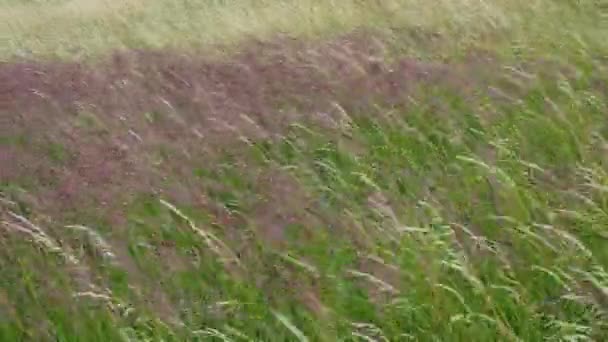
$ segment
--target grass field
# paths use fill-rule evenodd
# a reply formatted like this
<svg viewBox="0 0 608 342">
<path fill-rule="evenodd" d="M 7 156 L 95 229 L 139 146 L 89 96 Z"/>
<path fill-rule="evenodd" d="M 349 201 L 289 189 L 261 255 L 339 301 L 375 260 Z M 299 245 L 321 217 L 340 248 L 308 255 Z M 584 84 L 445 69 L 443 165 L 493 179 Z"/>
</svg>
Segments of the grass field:
<svg viewBox="0 0 608 342">
<path fill-rule="evenodd" d="M 0 341 L 496 341 L 600 341 L 608 339 L 608 8 L 602 1 L 508 0 L 322 0 L 150 0 L 0 0 L 0 49 Z"/>
</svg>

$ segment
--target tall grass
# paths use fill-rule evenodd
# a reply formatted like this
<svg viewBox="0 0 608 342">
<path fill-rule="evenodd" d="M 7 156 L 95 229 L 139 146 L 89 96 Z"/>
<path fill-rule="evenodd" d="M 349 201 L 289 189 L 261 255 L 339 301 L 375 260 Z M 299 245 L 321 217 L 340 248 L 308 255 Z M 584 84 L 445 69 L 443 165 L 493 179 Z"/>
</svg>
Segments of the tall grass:
<svg viewBox="0 0 608 342">
<path fill-rule="evenodd" d="M 1 184 L 0 210 L 0 336 L 2 340 L 119 340 L 324 341 L 477 340 L 481 341 L 604 340 L 608 337 L 608 175 L 606 153 L 608 142 L 605 59 L 608 50 L 599 4 L 561 1 L 351 1 L 128 1 L 120 6 L 111 1 L 1 3 L 9 44 L 0 53 L 8 58 L 26 50 L 35 55 L 71 57 L 80 53 L 93 56 L 118 47 L 203 47 L 213 43 L 232 43 L 286 32 L 304 37 L 326 37 L 362 26 L 379 28 L 397 42 L 397 53 L 414 52 L 423 46 L 399 46 L 402 28 L 438 31 L 446 43 L 434 58 L 455 59 L 468 50 L 484 48 L 501 56 L 491 81 L 495 94 L 473 101 L 441 86 L 424 88 L 411 107 L 369 106 L 362 110 L 335 106 L 340 118 L 332 131 L 295 124 L 278 139 L 244 141 L 238 151 L 224 151 L 218 163 L 192 170 L 201 186 L 201 196 L 215 203 L 232 221 L 223 224 L 214 214 L 174 203 L 158 196 L 141 196 L 125 207 L 125 227 L 111 227 L 99 221 L 66 226 L 29 209 L 13 184 Z M 275 224 L 281 225 L 281 241 L 267 239 Z M 276 213 L 269 220 L 261 211 Z"/>
<path fill-rule="evenodd" d="M 557 2 L 544 0 L 524 1 L 459 1 L 437 0 L 430 3 L 421 0 L 337 1 L 305 0 L 219 1 L 159 0 L 154 2 L 103 0 L 49 1 L 17 2 L 4 0 L 0 13 L 0 37 L 4 37 L 0 55 L 7 58 L 15 54 L 22 55 L 72 57 L 97 55 L 113 48 L 185 48 L 189 49 L 217 44 L 230 48 L 253 37 L 265 39 L 280 33 L 309 37 L 324 37 L 349 31 L 357 27 L 369 27 L 386 30 L 424 29 L 456 38 L 455 44 L 448 44 L 447 51 L 471 44 L 494 44 L 503 32 L 522 49 L 553 47 L 593 41 L 604 46 L 601 5 L 592 2 Z"/>
</svg>

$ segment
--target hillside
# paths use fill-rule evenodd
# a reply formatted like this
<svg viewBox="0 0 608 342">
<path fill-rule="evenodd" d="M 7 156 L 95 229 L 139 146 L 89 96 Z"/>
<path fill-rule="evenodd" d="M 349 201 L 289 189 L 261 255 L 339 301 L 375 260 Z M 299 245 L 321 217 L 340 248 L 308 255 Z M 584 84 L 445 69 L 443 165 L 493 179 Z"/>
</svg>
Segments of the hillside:
<svg viewBox="0 0 608 342">
<path fill-rule="evenodd" d="M 599 1 L 499 0 L 379 0 L 375 1 L 267 0 L 150 0 L 0 0 L 0 61 L 0 340 L 5 341 L 191 341 L 542 341 L 599 341 L 608 339 L 608 43 L 608 8 Z"/>
</svg>

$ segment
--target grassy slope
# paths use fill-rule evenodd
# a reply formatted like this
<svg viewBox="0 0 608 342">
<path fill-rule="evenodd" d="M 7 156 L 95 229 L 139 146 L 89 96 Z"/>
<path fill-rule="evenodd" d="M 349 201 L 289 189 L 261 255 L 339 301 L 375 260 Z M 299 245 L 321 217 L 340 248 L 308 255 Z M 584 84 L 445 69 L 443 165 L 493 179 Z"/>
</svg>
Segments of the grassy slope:
<svg viewBox="0 0 608 342">
<path fill-rule="evenodd" d="M 11 60 L 16 53 L 58 57 L 93 56 L 116 47 L 183 47 L 227 42 L 232 47 L 246 36 L 271 37 L 276 31 L 323 38 L 361 26 L 382 27 L 387 38 L 400 43 L 399 35 L 415 27 L 440 32 L 445 44 L 433 52 L 423 45 L 395 45 L 397 53 L 420 54 L 432 59 L 455 59 L 469 49 L 484 48 L 500 55 L 493 84 L 507 100 L 489 99 L 473 104 L 446 89 L 429 89 L 416 106 L 401 108 L 378 107 L 365 113 L 345 113 L 349 143 L 332 135 L 299 127 L 272 144 L 260 141 L 218 157 L 222 162 L 193 169 L 202 184 L 221 184 L 221 190 L 210 193 L 211 199 L 242 219 L 231 227 L 239 238 L 231 237 L 206 213 L 187 207 L 175 208 L 151 195 L 129 203 L 123 235 L 131 261 L 115 263 L 111 256 L 117 246 L 105 246 L 92 232 L 97 229 L 109 235 L 114 228 L 83 216 L 67 223 L 85 223 L 93 229 L 68 228 L 59 236 L 35 230 L 27 220 L 51 225 L 13 197 L 17 184 L 4 184 L 0 257 L 0 334 L 3 341 L 52 336 L 60 340 L 174 339 L 229 340 L 477 340 L 606 339 L 608 302 L 608 251 L 608 175 L 605 83 L 606 31 L 598 5 L 548 1 L 435 1 L 384 1 L 380 7 L 359 1 L 215 1 L 216 5 L 201 5 L 194 1 L 126 1 L 128 10 L 109 1 L 55 2 L 33 2 L 25 5 L 4 0 L 1 33 L 11 40 L 2 55 Z M 262 232 L 278 218 L 251 220 L 258 215 L 257 196 L 275 183 L 280 189 L 273 199 L 279 213 L 297 213 L 310 196 L 317 205 L 317 213 L 286 225 L 289 237 L 279 245 L 267 242 Z M 274 170 L 291 177 L 281 185 L 280 177 L 258 187 L 259 176 Z M 545 62 L 515 70 L 507 67 L 541 59 L 557 61 L 562 69 Z M 240 256 L 242 268 L 232 263 L 233 253 Z"/>
<path fill-rule="evenodd" d="M 457 2 L 443 0 L 435 1 L 431 7 L 423 0 L 390 0 L 365 2 L 350 0 L 334 1 L 272 1 L 155 1 L 144 4 L 136 0 L 123 1 L 107 0 L 65 0 L 20 2 L 2 0 L 0 37 L 6 37 L 8 44 L 2 44 L 1 55 L 53 55 L 63 57 L 86 56 L 117 48 L 184 46 L 189 48 L 219 43 L 232 45 L 252 37 L 270 37 L 278 32 L 310 36 L 324 36 L 348 31 L 355 27 L 363 26 L 379 28 L 426 28 L 458 39 L 452 43 L 458 47 L 475 41 L 484 33 L 501 31 L 508 32 L 510 39 L 517 40 L 521 48 L 535 47 L 540 43 L 553 46 L 559 36 L 559 44 L 572 43 L 573 37 L 564 39 L 564 35 L 592 35 L 580 37 L 585 43 L 603 44 L 602 31 L 594 22 L 599 16 L 587 17 L 579 16 L 572 20 L 578 10 L 546 1 L 513 1 L 505 2 L 464 0 Z M 595 4 L 581 4 L 583 12 L 593 11 Z"/>
</svg>

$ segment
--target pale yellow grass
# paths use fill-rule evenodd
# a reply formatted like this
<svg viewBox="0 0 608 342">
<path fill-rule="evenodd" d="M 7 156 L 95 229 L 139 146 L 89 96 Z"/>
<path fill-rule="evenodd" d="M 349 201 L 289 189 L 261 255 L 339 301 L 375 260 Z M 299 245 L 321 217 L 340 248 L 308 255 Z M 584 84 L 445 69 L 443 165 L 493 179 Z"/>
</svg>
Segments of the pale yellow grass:
<svg viewBox="0 0 608 342">
<path fill-rule="evenodd" d="M 382 29 L 426 29 L 448 36 L 453 43 L 470 42 L 482 43 L 478 38 L 485 32 L 506 32 L 520 40 L 546 41 L 563 36 L 562 31 L 577 23 L 568 22 L 568 13 L 560 13 L 552 0 L 373 0 L 247 0 L 205 1 L 183 0 L 71 0 L 15 4 L 12 0 L 7 5 L 0 0 L 0 38 L 8 43 L 0 45 L 0 59 L 18 55 L 46 55 L 64 57 L 96 55 L 112 49 L 126 48 L 195 48 L 212 44 L 236 45 L 244 39 L 252 37 L 262 38 L 282 33 L 303 36 L 324 36 L 348 31 L 358 27 L 372 27 Z M 560 21 L 529 20 L 540 16 L 564 16 L 559 27 L 540 26 L 538 22 L 555 23 Z"/>
<path fill-rule="evenodd" d="M 0 21 L 5 25 L 19 31 L 35 30 L 42 25 L 48 25 L 47 29 L 53 30 L 53 25 L 59 22 L 72 21 L 77 18 L 80 19 L 94 19 L 128 15 L 141 8 L 144 2 L 141 0 L 70 0 L 63 2 L 56 3 L 52 2 L 32 3 L 24 2 L 26 3 L 9 4 L 2 6 L 0 1 Z"/>
</svg>

